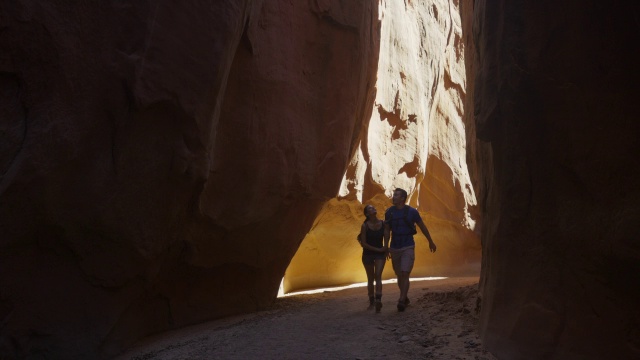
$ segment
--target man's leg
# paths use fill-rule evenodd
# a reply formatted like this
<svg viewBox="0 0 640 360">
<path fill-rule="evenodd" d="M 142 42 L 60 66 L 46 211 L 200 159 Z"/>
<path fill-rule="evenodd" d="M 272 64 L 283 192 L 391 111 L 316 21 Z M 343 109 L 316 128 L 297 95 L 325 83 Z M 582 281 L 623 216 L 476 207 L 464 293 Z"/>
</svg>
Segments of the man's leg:
<svg viewBox="0 0 640 360">
<path fill-rule="evenodd" d="M 402 256 L 401 252 L 392 251 L 391 254 L 392 266 L 397 278 L 397 285 L 399 288 L 402 297 L 403 281 L 402 270 L 401 266 L 402 262 Z M 398 311 L 404 311 L 404 305 L 401 306 L 399 300 L 398 305 Z"/>
<path fill-rule="evenodd" d="M 409 302 L 407 297 L 410 285 L 410 274 L 414 264 L 415 256 L 415 252 L 413 248 L 409 248 L 403 250 L 398 258 L 399 264 L 396 272 L 398 277 L 398 282 L 400 290 L 400 296 L 398 304 L 398 311 L 404 311 L 405 307 Z"/>
<path fill-rule="evenodd" d="M 392 267 L 397 278 L 397 285 L 400 291 L 402 291 L 402 288 L 401 283 L 402 282 L 401 275 L 401 271 L 402 273 L 401 266 L 402 261 L 401 258 L 401 254 L 398 252 L 391 252 Z"/>
<path fill-rule="evenodd" d="M 400 290 L 402 295 L 403 295 L 402 299 L 406 305 L 409 303 L 408 298 L 408 293 L 410 286 L 410 274 L 413 268 L 415 260 L 415 248 L 411 248 L 406 250 L 403 259 L 403 269 L 405 279 L 404 284 L 404 288 Z"/>
<path fill-rule="evenodd" d="M 398 284 L 400 289 L 400 295 L 397 306 L 398 311 L 404 311 L 406 307 L 406 297 L 408 289 L 409 273 L 405 271 L 397 271 Z"/>
<path fill-rule="evenodd" d="M 399 301 L 404 303 L 407 297 L 408 292 L 410 285 L 410 273 L 406 271 L 402 271 L 398 277 L 400 286 L 400 296 Z"/>
</svg>

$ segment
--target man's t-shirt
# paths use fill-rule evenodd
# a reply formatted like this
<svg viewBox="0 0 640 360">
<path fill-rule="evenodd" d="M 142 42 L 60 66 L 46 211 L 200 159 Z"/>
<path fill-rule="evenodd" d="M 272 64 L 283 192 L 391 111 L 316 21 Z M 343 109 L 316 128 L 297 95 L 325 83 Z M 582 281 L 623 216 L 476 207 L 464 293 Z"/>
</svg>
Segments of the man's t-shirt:
<svg viewBox="0 0 640 360">
<path fill-rule="evenodd" d="M 399 249 L 410 246 L 415 246 L 413 235 L 414 225 L 422 221 L 420 214 L 415 208 L 405 205 L 405 207 L 399 209 L 394 206 L 390 207 L 385 213 L 385 223 L 390 225 L 391 233 L 391 241 L 390 248 L 395 249 Z M 408 208 L 405 222 L 405 208 Z"/>
</svg>

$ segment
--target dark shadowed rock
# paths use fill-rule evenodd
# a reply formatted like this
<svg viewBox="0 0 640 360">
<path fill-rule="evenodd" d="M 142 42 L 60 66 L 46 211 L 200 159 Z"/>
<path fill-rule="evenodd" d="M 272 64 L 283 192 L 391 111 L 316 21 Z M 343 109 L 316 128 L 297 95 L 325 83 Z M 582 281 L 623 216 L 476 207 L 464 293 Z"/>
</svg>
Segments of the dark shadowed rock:
<svg viewBox="0 0 640 360">
<path fill-rule="evenodd" d="M 483 173 L 477 186 L 483 193 L 484 211 L 481 331 L 487 348 L 502 359 L 573 359 L 640 358 L 640 246 L 638 242 L 640 211 L 639 111 L 637 103 L 640 62 L 638 16 L 640 9 L 634 2 L 568 1 L 475 1 L 473 31 L 475 42 L 475 113 L 479 143 L 489 143 L 493 161 L 487 161 L 486 152 L 478 152 Z"/>
<path fill-rule="evenodd" d="M 70 4 L 64 1 L 3 3 L 0 7 L 0 299 L 0 357 L 90 358 L 113 355 L 140 336 L 213 318 L 259 309 L 273 301 L 285 268 L 324 200 L 337 192 L 360 121 L 371 108 L 378 44 L 377 1 L 315 1 L 309 2 L 230 0 L 188 3 L 129 1 Z"/>
</svg>

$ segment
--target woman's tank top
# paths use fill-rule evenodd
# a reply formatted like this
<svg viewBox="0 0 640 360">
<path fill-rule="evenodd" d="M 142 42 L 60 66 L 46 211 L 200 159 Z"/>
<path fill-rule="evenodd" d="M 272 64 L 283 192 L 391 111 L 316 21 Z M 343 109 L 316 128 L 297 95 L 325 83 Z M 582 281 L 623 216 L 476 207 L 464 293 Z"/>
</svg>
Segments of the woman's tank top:
<svg viewBox="0 0 640 360">
<path fill-rule="evenodd" d="M 379 248 L 383 246 L 384 224 L 382 224 L 382 220 L 379 221 L 381 225 L 379 230 L 374 230 L 370 229 L 368 224 L 365 224 L 366 228 L 366 243 L 374 247 Z M 365 254 L 379 254 L 381 253 L 372 250 L 364 249 L 363 252 Z"/>
</svg>

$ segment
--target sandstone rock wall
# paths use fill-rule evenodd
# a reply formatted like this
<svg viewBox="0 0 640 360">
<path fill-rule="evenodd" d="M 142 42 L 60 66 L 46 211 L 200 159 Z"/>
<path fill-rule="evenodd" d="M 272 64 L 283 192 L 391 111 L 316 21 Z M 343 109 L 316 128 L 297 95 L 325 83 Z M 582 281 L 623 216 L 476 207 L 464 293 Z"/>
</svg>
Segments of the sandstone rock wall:
<svg viewBox="0 0 640 360">
<path fill-rule="evenodd" d="M 363 204 L 371 203 L 376 206 L 380 218 L 390 205 L 389 197 L 397 186 L 410 192 L 410 204 L 418 208 L 438 247 L 436 255 L 429 255 L 427 241 L 421 233 L 417 237 L 417 256 L 413 276 L 452 275 L 478 273 L 480 260 L 479 219 L 476 197 L 468 170 L 466 145 L 466 126 L 463 120 L 466 90 L 465 54 L 459 1 L 435 0 L 430 1 L 382 1 L 380 7 L 381 33 L 380 57 L 376 83 L 377 91 L 372 115 L 360 131 L 352 159 L 343 179 L 341 190 L 336 199 L 325 205 L 287 270 L 284 280 L 284 291 L 366 281 L 366 277 L 360 261 L 361 249 L 355 239 L 364 218 L 362 212 Z M 384 272 L 384 277 L 394 277 L 389 263 Z"/>
<path fill-rule="evenodd" d="M 286 266 L 323 203 L 337 193 L 363 118 L 370 118 L 379 44 L 378 1 L 317 0 L 313 1 L 226 1 L 207 2 L 127 1 L 109 2 L 13 1 L 0 4 L 0 269 L 0 358 L 93 358 L 110 356 L 143 335 L 222 316 L 259 309 L 272 302 Z"/>
<path fill-rule="evenodd" d="M 490 142 L 492 161 L 478 160 L 485 174 L 477 178 L 483 193 L 483 250 L 481 331 L 488 350 L 504 359 L 627 359 L 640 358 L 640 245 L 638 241 L 640 212 L 639 114 L 637 103 L 640 55 L 637 49 L 640 39 L 637 3 L 621 1 L 505 1 L 475 1 L 473 29 L 475 86 L 474 97 L 478 143 Z M 478 159 L 488 159 L 478 152 Z"/>
</svg>

